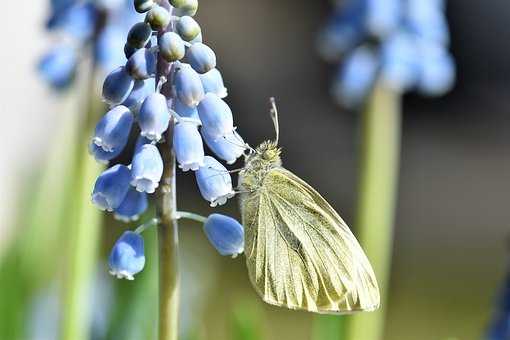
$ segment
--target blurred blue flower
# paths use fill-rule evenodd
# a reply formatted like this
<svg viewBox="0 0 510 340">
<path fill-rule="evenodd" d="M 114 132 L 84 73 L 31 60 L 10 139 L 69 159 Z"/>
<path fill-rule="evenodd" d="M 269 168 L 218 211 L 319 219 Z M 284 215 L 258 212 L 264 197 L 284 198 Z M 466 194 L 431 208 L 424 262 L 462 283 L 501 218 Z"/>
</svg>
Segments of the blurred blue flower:
<svg viewBox="0 0 510 340">
<path fill-rule="evenodd" d="M 243 253 L 244 249 L 244 228 L 238 221 L 233 218 L 219 214 L 211 214 L 207 219 L 204 225 L 204 230 L 209 241 L 222 256 L 230 256 L 235 257 L 239 254 Z"/>
<path fill-rule="evenodd" d="M 38 70 L 43 79 L 49 83 L 53 87 L 57 89 L 61 89 L 65 88 L 71 84 L 74 78 L 78 61 L 76 53 L 73 47 L 63 44 L 55 47 L 45 55 L 41 59 L 38 66 Z"/>
<path fill-rule="evenodd" d="M 496 307 L 490 324 L 487 333 L 486 340 L 505 340 L 510 339 L 510 274 L 507 273 L 507 276 L 498 296 L 495 302 Z"/>
<path fill-rule="evenodd" d="M 344 61 L 340 67 L 344 70 L 337 73 L 332 92 L 334 97 L 345 106 L 352 107 L 361 105 L 375 83 L 381 80 L 383 84 L 400 93 L 415 89 L 423 94 L 437 96 L 446 93 L 453 87 L 455 79 L 455 64 L 448 50 L 449 34 L 445 13 L 444 0 L 347 0 L 335 4 L 334 12 L 320 33 L 318 39 L 319 52 L 327 61 L 336 62 Z"/>
<path fill-rule="evenodd" d="M 118 278 L 124 278 L 128 280 L 133 280 L 135 275 L 143 270 L 145 264 L 144 247 L 144 239 L 138 234 L 127 230 L 116 242 L 110 254 L 109 261 L 110 273 Z"/>
</svg>

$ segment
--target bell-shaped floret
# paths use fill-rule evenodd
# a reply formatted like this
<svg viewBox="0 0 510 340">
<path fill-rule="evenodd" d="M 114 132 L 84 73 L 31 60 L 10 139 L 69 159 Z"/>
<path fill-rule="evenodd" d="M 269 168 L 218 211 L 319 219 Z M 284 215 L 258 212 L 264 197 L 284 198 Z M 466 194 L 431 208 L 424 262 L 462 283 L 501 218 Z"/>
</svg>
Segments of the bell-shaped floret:
<svg viewBox="0 0 510 340">
<path fill-rule="evenodd" d="M 201 74 L 207 73 L 216 67 L 216 56 L 214 52 L 211 48 L 206 45 L 202 43 L 194 43 L 188 50 L 186 54 L 187 60 L 192 67 L 195 71 Z"/>
<path fill-rule="evenodd" d="M 200 75 L 200 77 L 205 93 L 215 93 L 218 97 L 223 98 L 227 97 L 228 93 L 227 89 L 224 84 L 223 77 L 218 69 L 214 68 L 208 72 Z"/>
<path fill-rule="evenodd" d="M 145 144 L 135 152 L 132 163 L 131 176 L 131 184 L 138 192 L 154 193 L 156 188 L 158 187 L 163 173 L 163 162 L 161 156 L 157 147 L 151 144 Z"/>
<path fill-rule="evenodd" d="M 111 106 L 121 104 L 128 97 L 132 90 L 134 86 L 134 80 L 128 73 L 124 67 L 119 67 L 110 73 L 106 78 L 103 84 L 103 88 L 102 93 L 103 100 Z"/>
<path fill-rule="evenodd" d="M 190 65 L 186 64 L 181 64 L 175 75 L 175 90 L 178 98 L 181 102 L 190 107 L 195 107 L 201 102 L 204 97 L 204 89 L 198 73 L 192 69 Z"/>
<path fill-rule="evenodd" d="M 208 93 L 198 106 L 198 113 L 203 126 L 214 139 L 220 138 L 229 134 L 233 131 L 233 116 L 229 105 L 216 95 L 212 93 Z"/>
<path fill-rule="evenodd" d="M 203 142 L 198 129 L 197 123 L 189 121 L 180 121 L 174 126 L 173 146 L 178 163 L 180 168 L 184 171 L 192 170 L 195 171 L 204 165 L 204 153 Z"/>
<path fill-rule="evenodd" d="M 204 225 L 204 230 L 207 237 L 216 250 L 223 256 L 230 256 L 235 257 L 244 252 L 244 228 L 238 221 L 231 217 L 219 214 L 211 214 L 207 219 Z"/>
<path fill-rule="evenodd" d="M 126 231 L 116 242 L 109 256 L 109 261 L 110 273 L 120 279 L 124 278 L 130 280 L 134 280 L 134 275 L 142 271 L 145 265 L 144 246 L 144 241 L 141 235 L 131 231 Z"/>
<path fill-rule="evenodd" d="M 217 157 L 227 162 L 227 164 L 231 164 L 235 163 L 238 158 L 243 155 L 243 154 L 246 149 L 246 145 L 244 141 L 238 133 L 234 131 L 224 136 L 219 138 L 215 138 L 214 136 L 209 134 L 207 128 L 202 128 L 201 132 L 204 140 L 207 145 L 214 153 Z"/>
<path fill-rule="evenodd" d="M 126 70 L 134 79 L 139 80 L 144 80 L 155 76 L 157 62 L 155 53 L 150 50 L 151 49 L 141 48 L 132 54 L 126 64 Z"/>
<path fill-rule="evenodd" d="M 133 115 L 127 107 L 119 105 L 107 112 L 96 125 L 94 137 L 92 138 L 92 142 L 107 152 L 114 153 L 125 148 L 128 141 L 132 125 L 134 120 Z"/>
<path fill-rule="evenodd" d="M 118 208 L 123 201 L 129 189 L 129 184 L 131 177 L 131 173 L 128 167 L 118 164 L 104 171 L 96 180 L 92 195 L 92 201 L 100 210 L 112 211 Z"/>
<path fill-rule="evenodd" d="M 162 135 L 168 128 L 170 116 L 165 96 L 159 93 L 153 93 L 145 99 L 139 111 L 138 121 L 141 131 L 141 135 L 153 141 L 158 141 L 161 139 Z"/>
<path fill-rule="evenodd" d="M 211 207 L 225 204 L 229 198 L 232 198 L 235 194 L 232 187 L 232 180 L 230 175 L 226 168 L 214 158 L 207 155 L 204 159 L 204 165 L 195 172 L 198 186 L 202 196 L 206 200 L 210 202 Z"/>
</svg>

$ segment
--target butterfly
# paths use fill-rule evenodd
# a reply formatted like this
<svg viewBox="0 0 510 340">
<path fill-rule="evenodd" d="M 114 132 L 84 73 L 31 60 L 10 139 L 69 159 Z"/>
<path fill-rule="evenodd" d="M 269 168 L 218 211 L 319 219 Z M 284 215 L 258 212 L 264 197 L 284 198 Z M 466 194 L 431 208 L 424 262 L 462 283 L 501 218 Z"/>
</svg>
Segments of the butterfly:
<svg viewBox="0 0 510 340">
<path fill-rule="evenodd" d="M 292 309 L 328 314 L 345 314 L 361 311 L 373 311 L 379 307 L 380 297 L 378 285 L 371 265 L 360 245 L 346 224 L 339 215 L 321 195 L 302 179 L 283 167 L 280 156 L 281 150 L 278 145 L 279 128 L 275 101 L 271 99 L 272 107 L 271 112 L 276 132 L 276 140 L 263 143 L 245 157 L 245 166 L 239 173 L 240 205 L 243 224 L 245 228 L 245 256 L 250 279 L 255 289 L 262 299 L 269 304 Z"/>
</svg>

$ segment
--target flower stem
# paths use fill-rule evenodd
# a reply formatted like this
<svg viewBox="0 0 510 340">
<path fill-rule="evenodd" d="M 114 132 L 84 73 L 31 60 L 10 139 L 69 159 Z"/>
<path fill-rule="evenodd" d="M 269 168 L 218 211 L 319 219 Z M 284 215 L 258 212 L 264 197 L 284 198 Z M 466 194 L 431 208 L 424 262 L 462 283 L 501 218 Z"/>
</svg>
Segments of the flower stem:
<svg viewBox="0 0 510 340">
<path fill-rule="evenodd" d="M 361 244 L 373 266 L 378 282 L 381 294 L 381 307 L 378 311 L 354 316 L 349 320 L 347 340 L 378 340 L 384 337 L 384 325 L 390 273 L 393 239 L 393 231 L 396 203 L 399 168 L 399 164 L 401 129 L 401 95 L 379 84 L 375 88 L 369 101 L 363 117 L 362 136 L 362 151 L 361 156 L 357 222 L 358 236 Z"/>
<path fill-rule="evenodd" d="M 164 136 L 165 141 L 158 146 L 163 159 L 164 171 L 161 182 L 156 198 L 156 211 L 158 222 L 159 264 L 159 315 L 158 326 L 159 340 L 177 340 L 178 336 L 179 290 L 179 255 L 178 222 L 176 195 L 176 161 L 173 149 L 173 132 L 174 118 L 172 117 L 167 131 Z M 173 81 L 171 66 L 159 55 L 156 80 L 166 76 L 168 83 Z M 171 83 L 160 89 L 162 94 L 168 99 L 172 98 Z M 163 1 L 159 4 L 170 10 L 168 1 Z M 165 33 L 160 31 L 159 35 Z M 168 29 L 172 29 L 171 24 Z"/>
<path fill-rule="evenodd" d="M 158 195 L 156 205 L 157 215 L 159 220 L 158 229 L 159 253 L 159 340 L 177 340 L 178 326 L 179 286 L 179 258 L 178 229 L 176 209 L 175 164 L 175 158 L 166 141 L 162 146 L 164 150 L 163 156 L 165 168 L 161 185 L 158 191 Z"/>
<path fill-rule="evenodd" d="M 207 219 L 207 218 L 201 215 L 189 212 L 182 211 L 178 211 L 177 213 L 178 219 L 183 219 L 181 218 L 192 220 L 201 223 L 205 223 Z"/>
</svg>

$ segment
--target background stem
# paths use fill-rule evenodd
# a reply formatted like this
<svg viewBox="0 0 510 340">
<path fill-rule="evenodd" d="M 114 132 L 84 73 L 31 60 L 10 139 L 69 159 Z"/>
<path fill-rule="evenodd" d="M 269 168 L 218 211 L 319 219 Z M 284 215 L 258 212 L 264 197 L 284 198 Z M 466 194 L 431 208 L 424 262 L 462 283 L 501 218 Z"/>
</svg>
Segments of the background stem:
<svg viewBox="0 0 510 340">
<path fill-rule="evenodd" d="M 75 166 L 73 170 L 73 185 L 70 189 L 73 193 L 69 208 L 70 212 L 67 222 L 67 257 L 63 291 L 62 340 L 85 340 L 89 339 L 90 319 L 90 290 L 97 261 L 97 253 L 100 236 L 100 212 L 90 203 L 90 192 L 98 175 L 103 168 L 87 152 L 88 141 L 92 133 L 93 126 L 103 105 L 96 99 L 96 88 L 95 69 L 93 66 L 89 82 L 88 103 L 84 123 L 85 128 L 81 129 L 76 142 L 77 148 Z"/>
<path fill-rule="evenodd" d="M 362 144 L 357 221 L 358 238 L 361 244 L 374 268 L 381 292 L 381 307 L 377 312 L 359 314 L 350 318 L 348 328 L 348 340 L 378 340 L 383 338 L 389 280 L 391 268 L 392 244 L 398 180 L 401 130 L 401 95 L 379 84 L 374 89 L 363 116 L 362 137 Z"/>
</svg>

